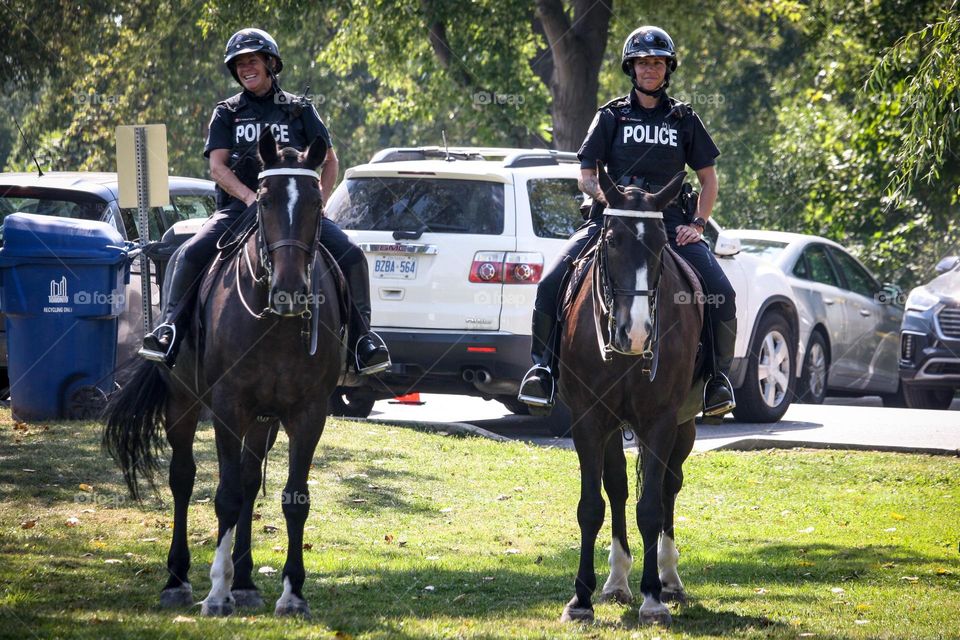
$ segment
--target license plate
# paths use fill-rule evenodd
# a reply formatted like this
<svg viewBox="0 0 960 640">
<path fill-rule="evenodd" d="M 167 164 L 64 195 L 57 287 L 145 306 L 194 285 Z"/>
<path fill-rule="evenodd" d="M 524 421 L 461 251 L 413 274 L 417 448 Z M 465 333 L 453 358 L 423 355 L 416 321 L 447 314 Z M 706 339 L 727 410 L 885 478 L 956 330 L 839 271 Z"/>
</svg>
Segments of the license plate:
<svg viewBox="0 0 960 640">
<path fill-rule="evenodd" d="M 417 261 L 416 257 L 406 256 L 389 256 L 384 255 L 375 257 L 373 273 L 375 277 L 383 278 L 412 279 L 416 278 Z"/>
</svg>

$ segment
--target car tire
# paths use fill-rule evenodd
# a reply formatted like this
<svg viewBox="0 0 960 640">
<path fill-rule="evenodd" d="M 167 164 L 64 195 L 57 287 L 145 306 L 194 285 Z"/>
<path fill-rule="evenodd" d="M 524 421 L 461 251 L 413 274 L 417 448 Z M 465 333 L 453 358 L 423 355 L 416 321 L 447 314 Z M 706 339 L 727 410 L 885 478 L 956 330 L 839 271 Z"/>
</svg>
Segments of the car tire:
<svg viewBox="0 0 960 640">
<path fill-rule="evenodd" d="M 905 385 L 901 380 L 898 385 L 897 391 L 893 393 L 881 394 L 882 406 L 886 408 L 905 408 L 908 406 L 906 402 L 904 389 Z"/>
<path fill-rule="evenodd" d="M 530 415 L 530 409 L 528 405 L 517 398 L 512 396 L 500 396 L 496 399 L 507 408 L 512 413 L 516 415 Z"/>
<path fill-rule="evenodd" d="M 328 415 L 345 417 L 364 418 L 369 416 L 375 403 L 375 399 L 371 398 L 356 397 L 352 395 L 350 388 L 344 387 L 338 387 L 330 398 L 328 408 Z"/>
<path fill-rule="evenodd" d="M 737 405 L 733 412 L 738 421 L 769 423 L 776 422 L 783 416 L 790 404 L 795 384 L 793 368 L 796 341 L 787 320 L 779 312 L 770 312 L 763 316 L 759 323 L 747 357 L 747 369 L 743 385 L 736 392 Z"/>
<path fill-rule="evenodd" d="M 938 387 L 928 387 L 918 386 L 902 382 L 903 394 L 907 407 L 917 409 L 925 409 L 944 410 L 949 408 L 952 403 L 955 391 L 952 387 L 948 388 Z"/>
<path fill-rule="evenodd" d="M 827 384 L 829 372 L 829 358 L 825 339 L 821 333 L 814 331 L 807 346 L 797 396 L 798 402 L 810 404 L 822 404 L 826 396 Z"/>
</svg>

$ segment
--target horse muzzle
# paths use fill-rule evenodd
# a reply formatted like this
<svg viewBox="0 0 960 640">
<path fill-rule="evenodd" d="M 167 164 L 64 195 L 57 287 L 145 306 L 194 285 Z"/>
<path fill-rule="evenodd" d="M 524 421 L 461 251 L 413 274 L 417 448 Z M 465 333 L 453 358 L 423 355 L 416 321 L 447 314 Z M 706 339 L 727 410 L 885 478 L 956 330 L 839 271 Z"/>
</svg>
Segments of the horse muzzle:
<svg viewBox="0 0 960 640">
<path fill-rule="evenodd" d="M 277 287 L 271 287 L 269 302 L 269 308 L 272 313 L 285 317 L 301 316 L 310 308 L 310 296 L 305 286 L 289 290 Z"/>
</svg>

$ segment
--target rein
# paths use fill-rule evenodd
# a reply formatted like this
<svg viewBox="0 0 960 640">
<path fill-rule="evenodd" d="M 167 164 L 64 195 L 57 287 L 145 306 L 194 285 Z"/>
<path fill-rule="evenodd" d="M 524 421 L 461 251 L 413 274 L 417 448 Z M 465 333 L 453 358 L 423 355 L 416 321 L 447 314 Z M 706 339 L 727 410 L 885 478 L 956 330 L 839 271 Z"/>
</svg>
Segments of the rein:
<svg viewBox="0 0 960 640">
<path fill-rule="evenodd" d="M 648 375 L 651 381 L 655 380 L 659 357 L 659 315 L 657 307 L 657 295 L 662 273 L 662 268 L 652 289 L 627 289 L 614 287 L 607 266 L 607 246 L 603 235 L 601 235 L 594 270 L 594 317 L 597 336 L 602 358 L 606 361 L 610 360 L 613 353 L 630 356 L 638 356 L 641 360 L 641 372 Z M 614 346 L 613 337 L 616 327 L 616 319 L 614 311 L 615 296 L 638 297 L 649 297 L 653 328 L 643 343 L 643 351 L 639 354 L 628 353 Z M 609 208 L 604 210 L 604 228 L 606 228 L 607 216 L 653 219 L 664 219 L 661 211 L 639 211 Z M 604 333 L 601 318 L 606 318 Z"/>
<path fill-rule="evenodd" d="M 271 282 L 273 275 L 273 266 L 272 255 L 275 250 L 287 246 L 292 246 L 307 254 L 306 279 L 311 298 L 309 306 L 299 314 L 305 325 L 301 333 L 306 343 L 308 354 L 312 356 L 316 353 L 319 327 L 319 280 L 313 279 L 313 269 L 319 243 L 321 216 L 318 217 L 312 245 L 293 239 L 283 239 L 267 244 L 263 232 L 263 208 L 258 194 L 256 222 L 241 240 L 242 245 L 235 258 L 235 268 L 237 291 L 242 304 L 249 315 L 258 320 L 277 313 L 268 300 L 264 308 L 258 312 L 254 310 L 244 297 L 240 273 L 241 253 L 255 287 Z M 270 176 L 304 176 L 319 180 L 319 175 L 316 171 L 300 168 L 278 168 L 261 171 L 257 177 L 261 181 Z M 260 268 L 266 273 L 260 275 L 254 266 L 248 251 L 248 238 L 250 233 L 254 234 Z"/>
</svg>

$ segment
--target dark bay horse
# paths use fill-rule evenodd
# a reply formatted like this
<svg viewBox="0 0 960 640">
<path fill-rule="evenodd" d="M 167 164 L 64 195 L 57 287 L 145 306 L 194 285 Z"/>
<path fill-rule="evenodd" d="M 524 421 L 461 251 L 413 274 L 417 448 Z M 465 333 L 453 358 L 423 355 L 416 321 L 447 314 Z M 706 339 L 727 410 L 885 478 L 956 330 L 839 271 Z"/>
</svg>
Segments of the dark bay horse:
<svg viewBox="0 0 960 640">
<path fill-rule="evenodd" d="M 574 299 L 562 337 L 560 390 L 574 417 L 572 434 L 581 469 L 581 495 L 577 512 L 581 535 L 581 555 L 573 599 L 566 606 L 561 620 L 593 620 L 592 598 L 597 582 L 594 564 L 595 542 L 604 519 L 605 504 L 601 494 L 601 484 L 610 500 L 613 535 L 609 560 L 611 573 L 600 596 L 627 604 L 633 599 L 628 582 L 632 561 L 626 533 L 625 506 L 629 491 L 621 429 L 632 431 L 639 445 L 643 489 L 635 510 L 643 544 L 643 568 L 640 588 L 644 599 L 639 612 L 641 622 L 670 625 L 671 617 L 662 599 L 684 599 L 684 590 L 677 571 L 678 552 L 674 542 L 673 518 L 675 498 L 682 485 L 682 464 L 692 449 L 695 437 L 694 417 L 699 410 L 694 383 L 698 346 L 703 321 L 699 298 L 668 250 L 662 211 L 679 192 L 684 174 L 679 174 L 657 194 L 648 193 L 635 186 L 620 190 L 601 168 L 600 183 L 608 203 L 594 267 Z"/>
<path fill-rule="evenodd" d="M 188 576 L 187 512 L 196 474 L 193 447 L 200 410 L 207 406 L 213 415 L 220 476 L 214 504 L 218 522 L 217 548 L 210 572 L 212 587 L 201 608 L 204 615 L 229 615 L 236 606 L 263 606 L 263 601 L 252 579 L 251 526 L 254 502 L 262 481 L 261 468 L 282 424 L 289 438 L 289 473 L 282 494 L 282 508 L 287 528 L 287 558 L 282 572 L 283 592 L 274 609 L 277 615 L 310 613 L 304 595 L 303 532 L 310 505 L 307 477 L 344 358 L 342 332 L 344 321 L 336 275 L 322 256 L 318 236 L 323 204 L 317 174 L 328 148 L 320 137 L 304 152 L 278 148 L 269 130 L 260 140 L 259 151 L 264 168 L 259 177 L 257 226 L 240 240 L 234 256 L 208 271 L 200 288 L 199 308 L 173 369 L 143 359 L 135 364 L 131 380 L 109 401 L 103 444 L 120 466 L 132 494 L 139 498 L 138 480 L 153 481 L 164 439 L 170 444 L 169 484 L 174 500 L 174 526 L 167 564 L 169 578 L 160 596 L 162 606 L 192 605 L 192 590 Z"/>
</svg>

